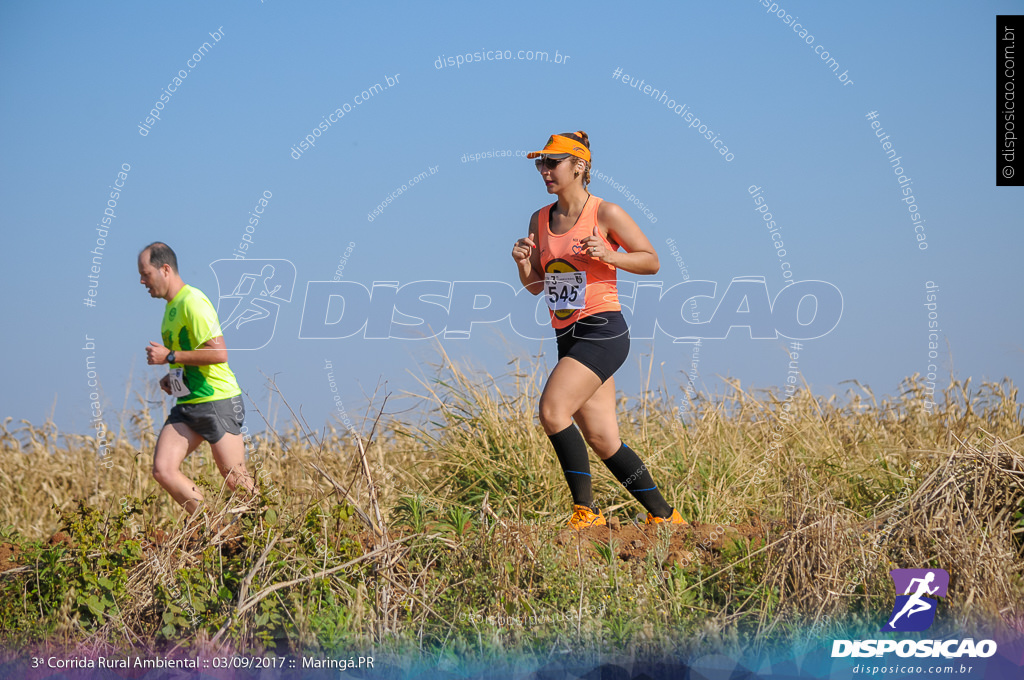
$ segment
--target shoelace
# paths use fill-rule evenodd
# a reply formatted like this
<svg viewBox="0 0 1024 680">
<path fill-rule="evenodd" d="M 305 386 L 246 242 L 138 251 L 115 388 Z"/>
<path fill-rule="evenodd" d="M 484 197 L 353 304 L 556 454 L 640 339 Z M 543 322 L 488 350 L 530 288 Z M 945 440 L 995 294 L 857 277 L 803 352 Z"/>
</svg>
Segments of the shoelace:
<svg viewBox="0 0 1024 680">
<path fill-rule="evenodd" d="M 574 512 L 571 522 L 575 524 L 582 522 L 590 524 L 597 520 L 599 516 L 595 513 L 589 512 L 584 507 L 577 507 Z"/>
</svg>

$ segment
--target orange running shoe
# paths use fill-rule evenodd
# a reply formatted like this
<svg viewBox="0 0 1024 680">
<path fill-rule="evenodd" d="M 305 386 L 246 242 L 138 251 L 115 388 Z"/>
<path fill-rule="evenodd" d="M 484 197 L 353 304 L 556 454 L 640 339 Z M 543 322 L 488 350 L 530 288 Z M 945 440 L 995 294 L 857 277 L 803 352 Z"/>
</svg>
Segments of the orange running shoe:
<svg viewBox="0 0 1024 680">
<path fill-rule="evenodd" d="M 582 505 L 573 505 L 574 511 L 572 516 L 568 523 L 569 527 L 576 530 L 581 530 L 588 527 L 595 526 L 605 526 L 607 522 L 599 510 L 596 514 L 590 507 Z"/>
<path fill-rule="evenodd" d="M 673 509 L 672 515 L 668 518 L 663 518 L 654 516 L 650 513 L 648 513 L 644 524 L 657 524 L 666 523 L 683 525 L 685 526 L 689 524 L 688 522 L 684 520 L 676 509 Z"/>
</svg>

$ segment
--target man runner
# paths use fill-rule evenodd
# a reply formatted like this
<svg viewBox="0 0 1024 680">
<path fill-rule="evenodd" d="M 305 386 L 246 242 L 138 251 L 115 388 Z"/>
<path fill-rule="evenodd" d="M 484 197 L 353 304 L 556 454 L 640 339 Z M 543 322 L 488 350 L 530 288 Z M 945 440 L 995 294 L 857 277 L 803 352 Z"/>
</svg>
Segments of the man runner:
<svg viewBox="0 0 1024 680">
<path fill-rule="evenodd" d="M 187 512 L 194 512 L 203 503 L 203 495 L 191 480 L 180 471 L 180 464 L 205 440 L 209 442 L 215 462 L 231 491 L 240 485 L 255 495 L 254 480 L 245 470 L 242 430 L 244 407 L 240 389 L 227 363 L 227 350 L 215 308 L 201 291 L 184 283 L 178 272 L 176 256 L 171 248 L 162 242 L 155 242 L 143 248 L 138 257 L 140 280 L 152 297 L 165 299 L 167 303 L 161 327 L 162 343 L 151 342 L 146 349 L 148 365 L 169 365 L 169 372 L 159 380 L 163 391 L 178 398 L 159 435 L 154 455 L 153 476 Z"/>
</svg>

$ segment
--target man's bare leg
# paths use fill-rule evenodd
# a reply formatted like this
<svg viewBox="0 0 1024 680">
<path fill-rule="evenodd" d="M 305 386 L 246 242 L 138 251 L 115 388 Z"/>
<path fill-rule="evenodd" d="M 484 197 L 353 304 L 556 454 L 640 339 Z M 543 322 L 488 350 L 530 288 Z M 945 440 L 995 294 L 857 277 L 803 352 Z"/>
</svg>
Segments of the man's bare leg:
<svg viewBox="0 0 1024 680">
<path fill-rule="evenodd" d="M 203 495 L 192 481 L 180 471 L 180 467 L 185 458 L 197 448 L 204 439 L 184 423 L 173 423 L 163 427 L 157 441 L 153 465 L 153 475 L 156 480 L 170 495 L 190 513 L 194 512 L 203 501 Z"/>
<path fill-rule="evenodd" d="M 256 487 L 254 479 L 247 471 L 245 465 L 245 450 L 242 435 L 226 433 L 216 444 L 210 443 L 214 459 L 221 473 L 225 478 L 228 488 L 233 491 L 239 486 L 248 491 L 250 496 L 256 496 Z"/>
</svg>

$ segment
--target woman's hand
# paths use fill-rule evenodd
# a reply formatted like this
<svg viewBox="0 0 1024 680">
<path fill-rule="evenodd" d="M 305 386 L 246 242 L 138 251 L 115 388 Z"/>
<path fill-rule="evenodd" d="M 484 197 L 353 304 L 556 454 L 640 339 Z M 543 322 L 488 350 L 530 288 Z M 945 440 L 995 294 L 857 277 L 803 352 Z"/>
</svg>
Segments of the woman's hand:
<svg viewBox="0 0 1024 680">
<path fill-rule="evenodd" d="M 544 276 L 541 263 L 540 252 L 537 245 L 539 230 L 538 222 L 540 211 L 538 210 L 532 216 L 527 230 L 528 236 L 517 240 L 512 250 L 512 257 L 516 261 L 520 283 L 533 295 L 538 295 L 542 291 Z"/>
<path fill-rule="evenodd" d="M 527 237 L 521 238 L 517 241 L 512 250 L 512 256 L 521 270 L 526 271 L 530 263 L 530 259 L 532 254 L 532 250 L 537 247 L 534 239 L 537 237 L 532 233 Z"/>
<path fill-rule="evenodd" d="M 610 265 L 614 266 L 615 252 L 608 249 L 605 245 L 600 235 L 599 228 L 596 224 L 593 230 L 593 234 L 584 239 L 581 244 L 584 248 L 584 252 L 593 258 Z"/>
</svg>

